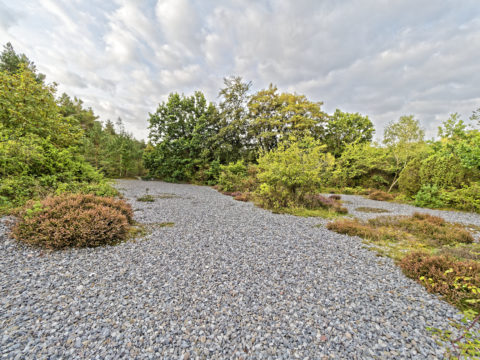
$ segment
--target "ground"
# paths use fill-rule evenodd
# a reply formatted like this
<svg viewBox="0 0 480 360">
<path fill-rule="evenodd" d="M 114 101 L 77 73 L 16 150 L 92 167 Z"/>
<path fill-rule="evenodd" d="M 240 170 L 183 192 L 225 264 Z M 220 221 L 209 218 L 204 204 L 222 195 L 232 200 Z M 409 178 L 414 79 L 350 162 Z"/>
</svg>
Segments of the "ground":
<svg viewBox="0 0 480 360">
<path fill-rule="evenodd" d="M 47 252 L 18 244 L 6 235 L 5 219 L 0 229 L 0 358 L 17 358 L 156 359 L 160 358 L 211 359 L 240 358 L 244 359 L 329 358 L 402 358 L 431 359 L 442 358 L 443 351 L 426 327 L 447 328 L 450 320 L 459 317 L 457 310 L 403 275 L 390 259 L 377 257 L 376 253 L 365 248 L 360 239 L 334 233 L 321 226 L 323 220 L 274 214 L 223 195 L 208 187 L 131 180 L 118 181 L 118 187 L 134 207 L 136 221 L 149 224 L 147 237 L 129 241 L 113 247 Z M 418 210 L 412 207 L 362 199 L 358 197 L 345 197 L 352 212 L 357 207 L 387 207 L 393 214 Z M 480 222 L 478 215 L 448 212 L 443 215 L 470 223 Z M 147 194 L 155 196 L 153 203 L 135 200 Z M 373 212 L 361 216 L 379 216 Z M 174 226 L 160 226 L 171 222 Z"/>
</svg>

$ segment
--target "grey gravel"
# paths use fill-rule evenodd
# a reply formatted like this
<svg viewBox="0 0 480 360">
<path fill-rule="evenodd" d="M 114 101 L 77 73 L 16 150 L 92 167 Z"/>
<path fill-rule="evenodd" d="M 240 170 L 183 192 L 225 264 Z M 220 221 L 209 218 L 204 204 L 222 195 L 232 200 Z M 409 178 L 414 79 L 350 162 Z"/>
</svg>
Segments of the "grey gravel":
<svg viewBox="0 0 480 360">
<path fill-rule="evenodd" d="M 86 359 L 231 359 L 325 359 L 334 358 L 357 359 L 442 359 L 444 351 L 426 327 L 448 328 L 450 319 L 460 319 L 456 310 L 403 275 L 391 260 L 379 257 L 364 247 L 358 238 L 336 234 L 316 225 L 320 219 L 277 215 L 222 195 L 209 187 L 125 180 L 117 183 L 134 208 L 136 221 L 147 223 L 174 222 L 174 227 L 149 226 L 151 233 L 144 238 L 109 247 L 48 252 L 21 245 L 8 238 L 5 218 L 0 224 L 0 358 L 49 359 L 81 358 Z M 135 199 L 145 194 L 173 194 L 177 197 L 160 197 L 151 203 L 139 202 Z M 369 206 L 364 200 L 353 197 L 351 206 Z M 479 216 L 462 215 L 472 223 L 479 222 Z M 389 210 L 398 205 L 388 203 Z"/>
</svg>

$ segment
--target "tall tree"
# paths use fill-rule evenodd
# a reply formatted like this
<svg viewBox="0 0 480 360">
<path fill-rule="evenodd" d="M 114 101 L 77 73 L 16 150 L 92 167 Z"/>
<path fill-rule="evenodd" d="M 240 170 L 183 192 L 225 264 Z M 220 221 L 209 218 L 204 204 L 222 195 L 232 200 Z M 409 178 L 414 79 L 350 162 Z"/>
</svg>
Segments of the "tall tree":
<svg viewBox="0 0 480 360">
<path fill-rule="evenodd" d="M 419 121 L 415 119 L 413 115 L 401 116 L 398 121 L 389 123 L 384 131 L 384 143 L 388 148 L 394 160 L 392 167 L 392 171 L 394 174 L 394 178 L 389 188 L 389 192 L 397 184 L 399 175 L 406 167 L 410 161 L 414 159 L 417 153 L 421 151 L 424 146 L 424 138 L 425 132 L 421 127 Z"/>
<path fill-rule="evenodd" d="M 241 77 L 232 77 L 224 78 L 224 83 L 225 87 L 220 90 L 219 95 L 221 99 L 219 106 L 219 115 L 220 119 L 219 126 L 219 131 L 215 138 L 216 155 L 222 163 L 234 162 L 246 156 L 248 149 L 249 142 L 247 137 L 248 133 L 247 121 L 246 117 L 247 113 L 247 105 L 249 97 L 249 91 L 251 87 L 251 82 L 244 82 Z"/>
<path fill-rule="evenodd" d="M 218 113 L 216 108 L 212 103 L 208 104 L 203 94 L 197 91 L 193 96 L 188 97 L 174 93 L 170 94 L 168 101 L 160 104 L 155 113 L 150 114 L 149 125 L 150 132 L 149 137 L 152 147 L 145 153 L 145 163 L 151 174 L 169 181 L 186 181 L 191 180 L 200 167 L 213 159 L 212 140 L 218 131 Z"/>
<path fill-rule="evenodd" d="M 0 55 L 0 71 L 5 71 L 11 73 L 16 73 L 23 67 L 27 69 L 33 73 L 37 82 L 42 83 L 45 79 L 45 75 L 37 72 L 35 64 L 31 61 L 28 58 L 25 54 L 17 54 L 14 49 L 11 43 L 9 42 L 4 45 L 4 49 Z"/>
<path fill-rule="evenodd" d="M 327 146 L 328 151 L 336 157 L 338 158 L 342 153 L 348 144 L 357 143 L 367 143 L 372 141 L 373 132 L 375 132 L 373 124 L 367 116 L 363 116 L 358 113 L 347 113 L 336 109 L 335 113 L 329 117 L 325 130 L 325 133 L 322 140 Z"/>
<path fill-rule="evenodd" d="M 268 88 L 258 92 L 251 97 L 248 103 L 249 134 L 259 150 L 268 151 L 275 149 L 280 141 L 290 135 L 294 135 L 298 137 L 310 136 L 318 140 L 322 135 L 327 116 L 321 109 L 322 102 L 311 102 L 303 95 L 288 93 L 283 93 L 279 94 L 277 87 L 271 84 Z"/>
</svg>

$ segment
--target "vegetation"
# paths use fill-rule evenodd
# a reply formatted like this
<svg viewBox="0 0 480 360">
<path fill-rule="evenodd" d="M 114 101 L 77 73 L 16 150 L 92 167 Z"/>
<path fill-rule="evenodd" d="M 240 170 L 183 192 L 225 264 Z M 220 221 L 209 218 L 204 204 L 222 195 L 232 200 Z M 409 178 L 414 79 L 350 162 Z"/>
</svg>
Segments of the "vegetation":
<svg viewBox="0 0 480 360">
<path fill-rule="evenodd" d="M 454 324 L 463 333 L 460 337 L 452 338 L 450 331 L 439 329 L 430 329 L 435 333 L 439 335 L 442 340 L 452 344 L 452 356 L 459 354 L 468 357 L 480 354 L 480 333 L 470 328 L 480 317 L 480 244 L 474 241 L 471 231 L 479 231 L 476 227 L 447 223 L 442 218 L 416 212 L 413 216 L 383 216 L 365 221 L 354 219 L 340 219 L 328 224 L 327 228 L 336 232 L 361 237 L 382 255 L 386 255 L 395 259 L 405 274 L 425 286 L 428 291 L 442 295 L 445 300 L 461 309 L 465 315 L 464 320 L 466 325 Z"/>
<path fill-rule="evenodd" d="M 19 220 L 14 227 L 12 233 L 15 238 L 28 244 L 48 249 L 60 249 L 70 247 L 95 247 L 105 245 L 112 245 L 127 238 L 133 215 L 131 207 L 122 200 L 106 197 L 99 197 L 92 195 L 62 195 L 64 196 L 48 197 L 41 201 L 30 201 L 18 214 Z"/>
</svg>

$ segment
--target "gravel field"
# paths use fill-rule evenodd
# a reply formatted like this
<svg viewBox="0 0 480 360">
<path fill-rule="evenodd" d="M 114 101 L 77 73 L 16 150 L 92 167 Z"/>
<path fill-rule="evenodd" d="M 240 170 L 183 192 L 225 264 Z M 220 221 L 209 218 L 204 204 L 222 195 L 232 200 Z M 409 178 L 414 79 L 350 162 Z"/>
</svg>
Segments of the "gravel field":
<svg viewBox="0 0 480 360">
<path fill-rule="evenodd" d="M 114 247 L 47 252 L 20 245 L 8 238 L 5 218 L 0 226 L 0 358 L 37 359 L 163 359 L 288 359 L 340 359 L 442 359 L 443 350 L 425 327 L 447 328 L 449 319 L 460 318 L 456 310 L 404 276 L 391 260 L 377 257 L 374 252 L 365 249 L 360 239 L 337 234 L 315 225 L 324 222 L 319 219 L 277 215 L 222 195 L 209 187 L 125 180 L 117 184 L 135 210 L 136 221 L 149 224 L 151 232 L 145 238 L 126 242 Z M 350 211 L 360 206 L 385 207 L 393 214 L 414 212 L 414 207 L 368 200 L 355 196 L 343 196 Z M 440 214 L 450 221 L 480 224 L 479 215 L 421 210 Z M 159 195 L 154 203 L 137 202 L 136 198 L 146 194 L 148 188 L 149 195 Z M 158 227 L 160 222 L 174 222 L 174 227 Z M 351 211 L 355 216 L 379 216 Z"/>
</svg>

